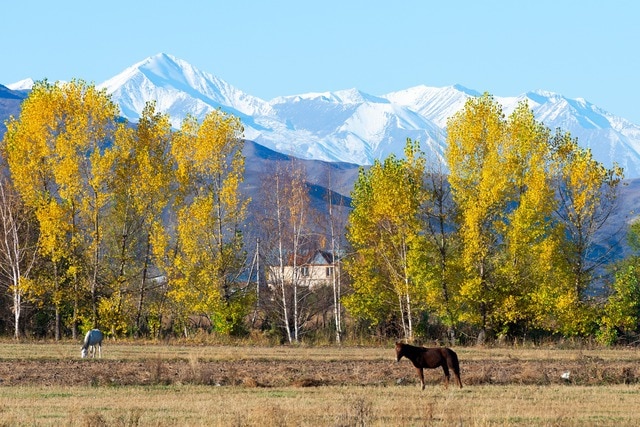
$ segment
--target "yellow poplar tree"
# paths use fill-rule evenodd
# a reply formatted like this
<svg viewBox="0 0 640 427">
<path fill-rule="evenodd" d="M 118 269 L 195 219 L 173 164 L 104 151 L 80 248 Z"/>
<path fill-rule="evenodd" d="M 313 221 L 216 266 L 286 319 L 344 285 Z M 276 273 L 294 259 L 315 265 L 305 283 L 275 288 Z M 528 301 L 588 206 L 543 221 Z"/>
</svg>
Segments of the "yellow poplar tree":
<svg viewBox="0 0 640 427">
<path fill-rule="evenodd" d="M 556 214 L 564 229 L 565 238 L 561 251 L 567 266 L 567 275 L 564 285 L 568 292 L 558 300 L 556 314 L 560 321 L 560 331 L 568 335 L 588 335 L 596 329 L 597 318 L 586 292 L 597 270 L 607 261 L 609 253 L 605 250 L 603 256 L 595 256 L 596 232 L 604 226 L 615 206 L 619 186 L 623 178 L 623 170 L 617 164 L 609 169 L 593 158 L 590 150 L 579 146 L 577 139 L 572 138 L 570 134 L 557 130 L 552 139 L 553 155 L 554 187 L 559 204 Z"/>
<path fill-rule="evenodd" d="M 589 150 L 582 149 L 569 135 L 559 131 L 552 137 L 549 130 L 535 120 L 526 103 L 520 103 L 506 121 L 500 107 L 489 94 L 469 100 L 464 109 L 449 120 L 447 157 L 453 194 L 460 211 L 460 230 L 467 276 L 461 288 L 461 296 L 477 309 L 470 313 L 469 321 L 501 334 L 512 334 L 534 327 L 567 334 L 586 334 L 594 330 L 595 318 L 585 300 L 585 293 L 592 280 L 592 274 L 598 263 L 589 253 L 593 246 L 595 232 L 602 227 L 611 212 L 615 198 L 615 190 L 622 176 L 619 168 L 606 169 L 592 158 Z"/>
<path fill-rule="evenodd" d="M 456 341 L 456 331 L 462 312 L 460 296 L 460 286 L 463 275 L 463 269 L 461 265 L 460 252 L 461 247 L 455 221 L 457 216 L 457 208 L 452 198 L 451 191 L 442 163 L 438 160 L 431 163 L 425 175 L 425 198 L 421 214 L 423 218 L 425 229 L 421 237 L 423 241 L 422 249 L 414 260 L 412 267 L 418 281 L 424 283 L 425 300 L 430 314 L 435 314 L 439 320 L 447 327 L 447 338 L 450 344 L 454 345 Z"/>
<path fill-rule="evenodd" d="M 109 273 L 108 282 L 111 286 L 109 298 L 103 298 L 101 302 L 101 316 L 115 334 L 117 329 L 121 332 L 132 326 L 136 335 L 146 326 L 142 325 L 144 306 L 150 290 L 149 285 L 152 267 L 160 264 L 167 249 L 164 244 L 156 245 L 167 240 L 167 228 L 164 223 L 163 216 L 170 200 L 173 175 L 171 155 L 171 142 L 172 132 L 168 115 L 155 112 L 155 102 L 146 105 L 136 127 L 120 126 L 117 132 L 113 149 L 114 167 L 112 185 L 112 206 L 107 236 L 109 243 L 106 248 L 109 262 L 105 266 Z M 152 315 L 158 318 L 159 313 Z M 156 259 L 155 254 L 161 255 Z"/>
<path fill-rule="evenodd" d="M 239 186 L 243 179 L 244 165 L 242 127 L 238 118 L 217 110 L 208 114 L 200 124 L 194 117 L 186 117 L 172 144 L 172 153 L 176 166 L 177 181 L 181 192 L 178 204 L 176 231 L 178 251 L 174 260 L 170 295 L 188 312 L 210 316 L 214 326 L 220 332 L 229 333 L 240 327 L 249 304 L 245 289 L 240 289 L 238 277 L 242 271 L 245 257 L 240 226 L 246 214 L 248 199 L 244 199 L 240 193 Z"/>
<path fill-rule="evenodd" d="M 42 249 L 57 267 L 64 260 L 64 272 L 58 271 L 54 276 L 54 289 L 65 281 L 73 283 L 74 312 L 73 332 L 78 321 L 78 302 L 81 297 L 83 283 L 88 287 L 91 301 L 90 313 L 92 325 L 97 325 L 97 313 L 102 215 L 107 203 L 109 159 L 103 157 L 105 148 L 112 137 L 118 110 L 104 90 L 100 91 L 80 80 L 53 85 L 44 80 L 35 84 L 28 98 L 24 101 L 19 119 L 10 118 L 5 139 L 5 152 L 14 183 L 27 204 L 35 209 L 44 238 Z M 61 295 L 56 290 L 56 307 L 59 307 Z M 59 336 L 59 324 L 55 333 Z"/>
<path fill-rule="evenodd" d="M 500 232 L 504 227 L 504 215 L 505 203 L 512 189 L 506 170 L 506 160 L 503 156 L 505 125 L 502 109 L 492 96 L 485 93 L 482 97 L 469 99 L 462 110 L 449 119 L 447 127 L 447 143 L 446 158 L 450 174 L 449 178 L 454 200 L 459 208 L 460 234 L 463 246 L 462 258 L 467 274 L 460 288 L 461 295 L 474 309 L 470 310 L 466 319 L 481 326 L 485 331 L 490 325 L 490 317 L 498 303 L 500 289 L 495 273 L 496 258 L 499 251 Z"/>
<path fill-rule="evenodd" d="M 404 159 L 398 159 L 392 155 L 383 162 L 376 161 L 368 171 L 362 169 L 352 192 L 353 210 L 349 217 L 347 237 L 355 251 L 355 256 L 345 264 L 352 281 L 353 293 L 345 298 L 345 307 L 357 317 L 368 319 L 374 324 L 386 322 L 394 318 L 398 319 L 406 338 L 413 339 L 415 315 L 423 307 L 424 297 L 411 270 L 412 260 L 416 255 L 420 242 L 419 233 L 422 228 L 419 214 L 424 195 L 422 183 L 424 171 L 424 157 L 420 155 L 417 142 L 407 140 Z"/>
<path fill-rule="evenodd" d="M 561 291 L 558 284 L 564 270 L 562 261 L 558 255 L 562 238 L 561 229 L 554 219 L 554 212 L 557 207 L 550 168 L 551 150 L 549 142 L 549 130 L 535 119 L 533 113 L 525 103 L 520 103 L 508 119 L 505 129 L 505 147 L 503 151 L 505 165 L 500 173 L 508 175 L 513 192 L 505 205 L 506 220 L 503 232 L 503 250 L 497 272 L 504 286 L 505 294 L 496 310 L 496 323 L 502 326 L 502 333 L 508 333 L 517 328 L 545 327 L 550 306 Z"/>
</svg>

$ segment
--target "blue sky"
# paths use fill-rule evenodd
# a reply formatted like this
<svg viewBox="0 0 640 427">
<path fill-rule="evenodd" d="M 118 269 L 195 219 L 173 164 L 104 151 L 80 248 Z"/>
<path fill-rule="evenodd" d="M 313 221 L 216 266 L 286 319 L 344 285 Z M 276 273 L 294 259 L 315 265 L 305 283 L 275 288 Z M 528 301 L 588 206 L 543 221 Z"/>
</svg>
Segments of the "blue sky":
<svg viewBox="0 0 640 427">
<path fill-rule="evenodd" d="M 523 1 L 391 1 L 329 0 L 318 1 L 284 0 L 167 1 L 159 0 L 63 1 L 53 2 L 24 0 L 3 2 L 0 14 L 0 38 L 3 47 L 0 62 L 0 84 L 9 84 L 25 78 L 59 80 L 78 78 L 98 84 L 149 56 L 162 52 L 174 55 L 248 93 L 266 100 L 278 96 L 356 88 L 376 96 L 421 84 L 437 87 L 457 84 L 498 96 L 514 96 L 535 89 L 549 90 L 571 98 L 584 98 L 604 109 L 640 125 L 640 69 L 640 1 L 551 0 Z"/>
</svg>

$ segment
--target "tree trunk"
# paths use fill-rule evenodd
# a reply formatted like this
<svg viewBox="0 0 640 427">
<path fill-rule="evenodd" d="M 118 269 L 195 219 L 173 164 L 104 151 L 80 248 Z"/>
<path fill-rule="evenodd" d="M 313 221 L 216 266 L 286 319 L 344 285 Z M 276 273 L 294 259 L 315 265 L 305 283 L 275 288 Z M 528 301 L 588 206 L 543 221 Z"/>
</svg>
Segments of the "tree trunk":
<svg viewBox="0 0 640 427">
<path fill-rule="evenodd" d="M 135 325 L 136 325 L 135 336 L 138 337 L 140 332 L 141 326 L 141 318 L 144 299 L 145 294 L 146 290 L 146 283 L 148 271 L 149 258 L 151 247 L 150 237 L 147 233 L 147 240 L 145 257 L 139 291 L 139 295 L 136 312 L 136 316 Z"/>
</svg>

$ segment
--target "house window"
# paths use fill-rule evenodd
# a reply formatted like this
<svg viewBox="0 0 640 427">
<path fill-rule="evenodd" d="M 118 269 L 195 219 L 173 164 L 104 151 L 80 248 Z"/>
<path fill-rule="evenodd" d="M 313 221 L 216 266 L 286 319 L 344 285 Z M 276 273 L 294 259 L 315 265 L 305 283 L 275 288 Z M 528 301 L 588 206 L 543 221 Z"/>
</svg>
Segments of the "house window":
<svg viewBox="0 0 640 427">
<path fill-rule="evenodd" d="M 333 267 L 326 267 L 326 277 L 331 277 L 333 273 Z"/>
<path fill-rule="evenodd" d="M 309 268 L 307 267 L 301 267 L 300 270 L 301 276 L 304 277 L 308 277 L 309 275 Z"/>
</svg>

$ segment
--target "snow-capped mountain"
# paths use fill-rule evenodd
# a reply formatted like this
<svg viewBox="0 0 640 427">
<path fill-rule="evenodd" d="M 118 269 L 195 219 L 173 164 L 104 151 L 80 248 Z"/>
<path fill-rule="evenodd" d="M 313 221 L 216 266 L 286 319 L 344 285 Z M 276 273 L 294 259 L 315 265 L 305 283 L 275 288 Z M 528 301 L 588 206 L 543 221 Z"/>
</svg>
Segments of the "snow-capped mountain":
<svg viewBox="0 0 640 427">
<path fill-rule="evenodd" d="M 29 78 L 27 78 L 8 85 L 6 87 L 10 89 L 15 91 L 24 90 L 30 90 L 34 84 L 34 83 L 33 79 Z"/>
<path fill-rule="evenodd" d="M 343 161 L 362 165 L 371 164 L 376 159 L 382 159 L 391 154 L 402 156 L 407 137 L 421 141 L 425 150 L 440 158 L 444 147 L 442 130 L 432 122 L 409 108 L 393 103 L 386 99 L 369 95 L 355 89 L 276 98 L 270 102 L 278 122 L 286 124 L 286 138 L 282 138 L 283 134 L 264 130 L 256 142 L 280 151 L 304 157 L 332 161 Z"/>
<path fill-rule="evenodd" d="M 157 109 L 170 115 L 173 124 L 177 129 L 187 113 L 201 118 L 213 109 L 222 108 L 240 117 L 262 116 L 269 113 L 270 106 L 267 102 L 246 94 L 211 74 L 199 70 L 184 61 L 165 54 L 158 54 L 133 65 L 114 77 L 97 86 L 101 89 L 105 88 L 119 106 L 123 115 L 134 121 L 138 119 L 147 101 L 155 100 Z"/>
<path fill-rule="evenodd" d="M 446 121 L 463 107 L 467 99 L 481 94 L 458 85 L 439 88 L 418 86 L 376 97 L 355 89 L 277 97 L 269 102 L 247 94 L 209 73 L 199 70 L 186 62 L 166 54 L 157 54 L 129 67 L 121 73 L 99 85 L 112 94 L 112 98 L 120 107 L 122 115 L 134 122 L 138 119 L 146 103 L 155 99 L 158 110 L 169 114 L 174 127 L 178 128 L 187 113 L 201 119 L 210 111 L 219 108 L 240 118 L 243 122 L 245 138 L 279 152 L 305 159 L 347 162 L 366 166 L 393 153 L 401 157 L 407 138 L 420 141 L 426 155 L 441 159 L 446 143 Z M 537 118 L 551 129 L 561 128 L 578 138 L 580 145 L 590 148 L 596 158 L 609 168 L 615 162 L 624 167 L 626 178 L 640 177 L 640 126 L 613 115 L 582 99 L 570 99 L 547 91 L 535 91 L 512 97 L 494 97 L 503 107 L 504 113 L 508 115 L 521 100 L 526 100 Z M 23 89 L 21 83 L 7 86 Z"/>
<path fill-rule="evenodd" d="M 446 128 L 447 120 L 457 112 L 463 108 L 468 98 L 473 97 L 481 96 L 481 93 L 471 90 L 459 85 L 455 85 L 450 87 L 440 88 L 429 87 L 421 85 L 396 92 L 391 93 L 384 96 L 385 98 L 394 103 L 405 106 L 417 112 L 432 121 L 442 129 Z"/>
<path fill-rule="evenodd" d="M 122 115 L 133 121 L 138 119 L 147 101 L 155 100 L 158 110 L 170 114 L 173 127 L 177 128 L 188 113 L 200 119 L 217 107 L 242 119 L 245 137 L 276 151 L 303 158 L 364 164 L 371 164 L 375 158 L 383 158 L 392 152 L 401 156 L 407 138 L 420 140 L 428 151 L 440 157 L 443 149 L 443 134 L 440 128 L 411 109 L 391 102 L 384 98 L 371 96 L 355 89 L 326 93 L 317 93 L 277 98 L 268 102 L 245 93 L 213 75 L 199 70 L 184 61 L 167 54 L 158 54 L 134 65 L 98 86 L 107 90 L 121 109 Z"/>
</svg>

